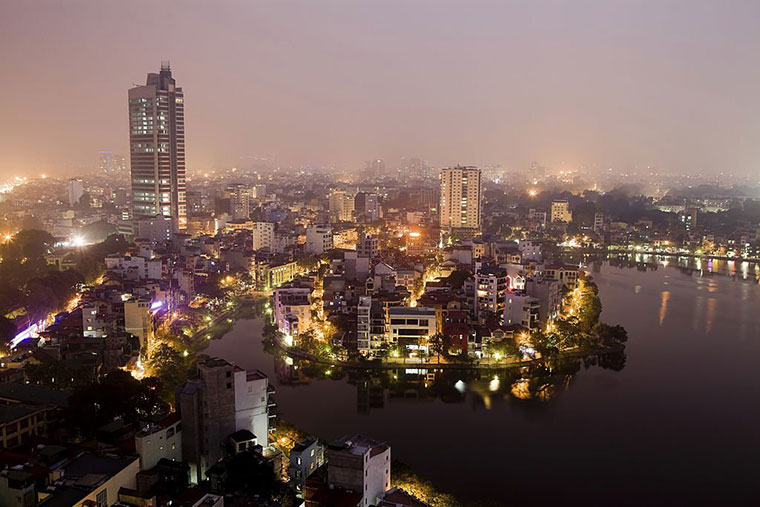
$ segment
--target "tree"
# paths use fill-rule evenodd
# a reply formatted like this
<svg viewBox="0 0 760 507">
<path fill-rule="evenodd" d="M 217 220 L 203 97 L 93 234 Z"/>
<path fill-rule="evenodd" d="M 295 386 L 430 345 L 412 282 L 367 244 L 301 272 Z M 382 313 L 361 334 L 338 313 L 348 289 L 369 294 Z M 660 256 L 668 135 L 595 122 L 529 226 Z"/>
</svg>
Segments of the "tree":
<svg viewBox="0 0 760 507">
<path fill-rule="evenodd" d="M 74 392 L 69 400 L 69 406 L 67 412 L 67 419 L 71 428 L 85 436 L 91 435 L 101 426 L 118 418 L 122 419 L 126 423 L 136 424 L 147 418 L 158 416 L 168 410 L 168 406 L 159 399 L 156 387 L 155 381 L 139 381 L 135 379 L 127 372 L 120 370 L 114 370 L 99 382 L 90 384 Z"/>
<path fill-rule="evenodd" d="M 17 333 L 17 328 L 13 321 L 9 319 L 4 316 L 0 315 L 0 353 L 7 354 L 9 349 L 10 341 L 14 338 Z"/>
<path fill-rule="evenodd" d="M 610 325 L 599 321 L 593 328 L 593 333 L 600 341 L 602 343 L 606 345 L 622 344 L 627 341 L 627 332 L 624 327 L 617 325 Z"/>
<path fill-rule="evenodd" d="M 185 381 L 187 377 L 187 367 L 184 357 L 174 348 L 167 344 L 162 342 L 157 345 L 152 352 L 148 362 L 149 371 L 153 377 L 157 377 L 160 381 L 159 397 L 169 404 L 173 400 L 175 388 Z"/>
<path fill-rule="evenodd" d="M 52 361 L 39 364 L 31 364 L 25 368 L 25 373 L 28 380 L 31 384 L 57 389 L 65 389 L 78 388 L 89 384 L 90 380 L 90 373 L 87 367 L 75 367 L 67 365 L 64 361 Z"/>
</svg>

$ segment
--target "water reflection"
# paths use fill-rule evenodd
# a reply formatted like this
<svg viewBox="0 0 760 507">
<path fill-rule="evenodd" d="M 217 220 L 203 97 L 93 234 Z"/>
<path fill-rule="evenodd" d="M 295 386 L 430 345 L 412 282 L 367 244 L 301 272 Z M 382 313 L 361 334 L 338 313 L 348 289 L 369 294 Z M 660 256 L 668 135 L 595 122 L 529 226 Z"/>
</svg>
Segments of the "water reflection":
<svg viewBox="0 0 760 507">
<path fill-rule="evenodd" d="M 662 326 L 666 316 L 667 312 L 668 302 L 670 298 L 670 291 L 661 291 L 661 303 L 659 313 L 659 325 Z"/>
<path fill-rule="evenodd" d="M 449 369 L 412 367 L 393 369 L 363 369 L 335 367 L 303 360 L 294 360 L 268 347 L 268 352 L 275 352 L 274 367 L 278 384 L 296 386 L 310 383 L 312 379 L 326 379 L 348 383 L 356 388 L 356 409 L 358 414 L 368 414 L 385 408 L 393 399 L 416 400 L 423 402 L 439 399 L 445 403 L 469 403 L 476 408 L 491 409 L 494 404 L 508 402 L 548 402 L 570 388 L 573 378 L 582 368 L 587 369 L 594 366 L 617 371 L 623 370 L 626 360 L 624 350 L 582 357 L 562 358 L 520 368 L 504 369 Z"/>
<path fill-rule="evenodd" d="M 760 264 L 743 261 L 738 264 L 735 260 L 713 259 L 703 259 L 687 256 L 666 256 L 637 253 L 635 254 L 565 254 L 564 260 L 569 263 L 579 263 L 587 265 L 593 273 L 599 273 L 605 262 L 614 267 L 622 269 L 631 268 L 641 271 L 655 271 L 660 267 L 675 267 L 682 273 L 689 276 L 697 275 L 703 277 L 708 277 L 715 274 L 739 280 L 753 281 L 760 284 Z"/>
</svg>

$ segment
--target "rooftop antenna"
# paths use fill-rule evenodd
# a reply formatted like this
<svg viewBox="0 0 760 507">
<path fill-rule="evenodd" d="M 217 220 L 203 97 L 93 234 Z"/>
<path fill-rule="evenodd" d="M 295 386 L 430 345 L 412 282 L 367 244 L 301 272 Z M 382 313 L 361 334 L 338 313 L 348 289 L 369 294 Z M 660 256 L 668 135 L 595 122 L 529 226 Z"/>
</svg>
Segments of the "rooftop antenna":
<svg viewBox="0 0 760 507">
<path fill-rule="evenodd" d="M 161 63 L 161 70 L 164 71 L 170 71 L 170 61 L 168 60 L 162 60 Z"/>
</svg>

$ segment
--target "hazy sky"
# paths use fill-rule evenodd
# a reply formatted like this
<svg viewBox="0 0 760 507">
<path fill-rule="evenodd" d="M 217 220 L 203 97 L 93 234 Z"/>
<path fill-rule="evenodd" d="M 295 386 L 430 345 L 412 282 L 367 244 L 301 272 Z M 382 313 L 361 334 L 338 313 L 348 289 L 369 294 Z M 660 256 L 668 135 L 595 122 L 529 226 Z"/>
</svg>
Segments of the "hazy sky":
<svg viewBox="0 0 760 507">
<path fill-rule="evenodd" d="M 188 167 L 203 168 L 237 165 L 242 156 L 274 156 L 283 164 L 332 164 L 360 167 L 365 159 L 418 156 L 434 163 L 499 163 L 507 167 L 523 167 L 535 160 L 547 165 L 625 167 L 652 165 L 671 170 L 760 172 L 760 0 L 493 1 L 401 0 L 208 1 L 0 0 L 0 175 L 70 172 L 95 163 L 99 148 L 127 154 L 127 89 L 169 58 L 176 79 L 185 91 Z"/>
</svg>

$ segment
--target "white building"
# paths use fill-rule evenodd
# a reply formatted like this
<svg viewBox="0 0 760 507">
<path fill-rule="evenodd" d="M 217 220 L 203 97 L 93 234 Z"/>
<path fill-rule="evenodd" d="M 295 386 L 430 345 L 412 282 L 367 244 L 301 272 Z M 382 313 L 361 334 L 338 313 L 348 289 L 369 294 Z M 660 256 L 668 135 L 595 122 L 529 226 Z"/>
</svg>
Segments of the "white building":
<svg viewBox="0 0 760 507">
<path fill-rule="evenodd" d="M 518 245 L 518 248 L 524 261 L 540 261 L 542 257 L 541 256 L 541 246 L 539 242 L 531 240 L 521 240 Z"/>
<path fill-rule="evenodd" d="M 333 249 L 333 234 L 330 226 L 320 225 L 310 225 L 306 231 L 306 243 L 305 248 L 307 253 L 318 255 Z"/>
<path fill-rule="evenodd" d="M 311 325 L 311 293 L 312 289 L 308 287 L 280 287 L 274 291 L 274 307 L 275 321 L 280 331 L 287 335 L 294 336 L 307 331 Z"/>
<path fill-rule="evenodd" d="M 161 458 L 176 461 L 182 461 L 181 417 L 175 412 L 155 424 L 149 425 L 135 435 L 135 449 L 140 458 L 140 470 L 149 470 L 155 467 Z"/>
<path fill-rule="evenodd" d="M 147 259 L 141 256 L 124 256 L 117 254 L 107 256 L 104 260 L 107 271 L 111 271 L 126 279 L 139 281 L 146 280 L 161 280 L 163 276 L 163 264 L 161 259 Z"/>
<path fill-rule="evenodd" d="M 481 171 L 477 167 L 467 166 L 457 166 L 441 170 L 440 225 L 442 230 L 450 231 L 459 229 L 473 231 L 479 230 L 481 223 Z"/>
<path fill-rule="evenodd" d="M 84 189 L 82 180 L 78 179 L 70 179 L 68 183 L 68 195 L 69 205 L 73 207 L 78 204 L 81 198 L 84 194 Z"/>
<path fill-rule="evenodd" d="M 359 435 L 345 437 L 339 441 L 329 445 L 327 450 L 328 474 L 328 483 L 330 487 L 341 487 L 362 494 L 360 506 L 365 507 L 376 504 L 378 496 L 390 489 L 391 459 L 391 449 L 387 444 Z"/>
<path fill-rule="evenodd" d="M 269 399 L 274 390 L 269 387 L 267 375 L 258 370 L 251 370 L 247 371 L 236 367 L 234 374 L 235 408 L 235 431 L 244 430 L 251 431 L 256 437 L 256 443 L 266 448 L 268 444 L 269 422 L 269 407 L 274 406 L 274 401 Z"/>
<path fill-rule="evenodd" d="M 537 327 L 539 322 L 540 308 L 540 304 L 538 299 L 524 294 L 514 293 L 507 293 L 503 317 L 505 325 L 514 324 L 519 324 L 529 329 L 533 329 Z"/>
<path fill-rule="evenodd" d="M 405 349 L 412 355 L 418 355 L 427 354 L 429 338 L 435 334 L 437 322 L 435 309 L 423 307 L 390 307 L 387 311 L 388 315 L 387 336 L 388 341 L 397 344 L 400 348 Z"/>
<path fill-rule="evenodd" d="M 275 251 L 275 224 L 271 222 L 253 222 L 252 238 L 253 236 L 252 248 L 257 251 L 266 248 L 273 252 Z"/>
</svg>

